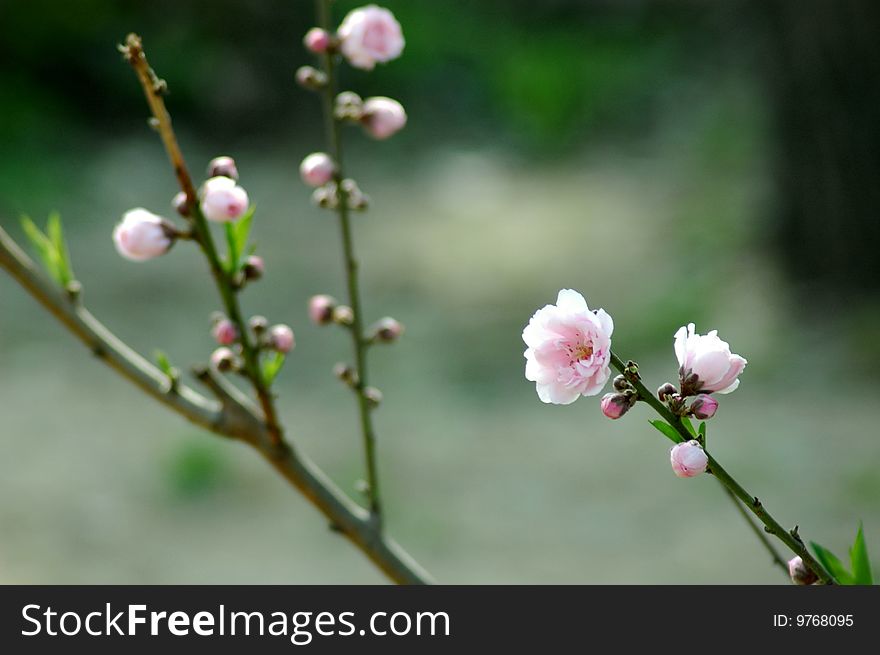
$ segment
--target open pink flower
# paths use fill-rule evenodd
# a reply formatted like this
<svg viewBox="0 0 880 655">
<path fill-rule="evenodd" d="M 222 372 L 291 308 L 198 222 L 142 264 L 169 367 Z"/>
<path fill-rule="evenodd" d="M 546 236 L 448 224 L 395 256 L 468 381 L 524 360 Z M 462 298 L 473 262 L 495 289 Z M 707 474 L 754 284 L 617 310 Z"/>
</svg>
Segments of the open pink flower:
<svg viewBox="0 0 880 655">
<path fill-rule="evenodd" d="M 729 344 L 718 337 L 716 329 L 705 335 L 695 334 L 695 324 L 691 323 L 682 327 L 676 332 L 674 348 L 680 367 L 679 372 L 682 384 L 682 390 L 685 395 L 691 395 L 698 392 L 709 393 L 715 392 L 725 394 L 734 391 L 739 385 L 739 377 L 748 361 L 742 357 L 731 353 Z"/>
<path fill-rule="evenodd" d="M 526 362 L 525 377 L 535 383 L 539 398 L 545 403 L 570 404 L 580 396 L 591 396 L 599 393 L 610 376 L 611 335 L 613 331 L 613 319 L 602 309 L 590 310 L 581 294 L 573 290 L 564 289 L 559 292 L 556 305 L 548 305 L 537 311 L 523 331 L 523 339 L 527 346 L 525 353 Z"/>
<path fill-rule="evenodd" d="M 368 5 L 353 10 L 346 15 L 337 32 L 341 51 L 352 66 L 366 70 L 372 70 L 376 63 L 384 63 L 399 57 L 403 50 L 405 43 L 401 27 L 390 10 L 373 5 Z"/>
</svg>

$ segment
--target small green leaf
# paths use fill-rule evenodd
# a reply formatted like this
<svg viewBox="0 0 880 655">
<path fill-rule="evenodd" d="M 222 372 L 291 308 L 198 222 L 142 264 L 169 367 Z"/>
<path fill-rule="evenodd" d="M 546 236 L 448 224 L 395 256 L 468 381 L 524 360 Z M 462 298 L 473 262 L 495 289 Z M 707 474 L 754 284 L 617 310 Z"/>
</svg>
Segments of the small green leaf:
<svg viewBox="0 0 880 655">
<path fill-rule="evenodd" d="M 697 438 L 697 433 L 694 427 L 689 418 L 681 417 L 681 423 L 685 428 L 692 438 Z"/>
<path fill-rule="evenodd" d="M 650 424 L 675 443 L 680 443 L 682 439 L 677 430 L 667 423 L 658 419 L 649 421 Z"/>
<path fill-rule="evenodd" d="M 264 382 L 267 386 L 271 385 L 283 366 L 285 360 L 285 356 L 283 353 L 273 352 L 264 359 L 261 364 L 261 371 Z"/>
<path fill-rule="evenodd" d="M 842 585 L 853 585 L 853 577 L 838 558 L 830 551 L 815 542 L 810 543 L 819 561 L 836 581 Z"/>
<path fill-rule="evenodd" d="M 42 261 L 47 272 L 53 280 L 62 284 L 59 272 L 58 256 L 53 243 L 36 225 L 29 216 L 22 216 L 21 221 L 22 227 L 26 235 L 33 245 Z"/>
<path fill-rule="evenodd" d="M 243 254 L 246 249 L 256 205 L 251 205 L 243 217 L 233 223 L 225 223 L 225 231 L 227 243 L 227 271 L 231 274 L 237 273 L 242 264 L 243 258 Z"/>
<path fill-rule="evenodd" d="M 706 431 L 706 422 L 704 421 L 700 423 L 698 430 L 699 435 L 704 437 L 705 439 Z"/>
<path fill-rule="evenodd" d="M 59 277 L 59 282 L 66 287 L 74 278 L 70 264 L 69 254 L 63 232 L 62 224 L 59 212 L 53 212 L 48 216 L 47 227 L 47 235 L 55 250 L 57 257 L 57 262 Z"/>
<path fill-rule="evenodd" d="M 171 364 L 169 359 L 163 351 L 156 349 L 154 352 L 154 358 L 158 367 L 168 378 L 171 390 L 175 390 L 178 384 L 180 376 L 179 370 Z"/>
<path fill-rule="evenodd" d="M 873 579 L 870 562 L 864 537 L 862 524 L 860 523 L 858 531 L 853 545 L 850 551 L 851 570 L 853 579 L 853 584 L 858 585 L 873 585 Z"/>
</svg>

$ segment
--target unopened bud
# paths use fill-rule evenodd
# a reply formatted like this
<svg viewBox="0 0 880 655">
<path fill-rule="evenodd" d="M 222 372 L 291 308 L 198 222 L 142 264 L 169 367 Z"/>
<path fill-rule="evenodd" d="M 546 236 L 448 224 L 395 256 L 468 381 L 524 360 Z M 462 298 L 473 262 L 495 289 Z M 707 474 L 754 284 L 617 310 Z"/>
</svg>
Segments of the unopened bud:
<svg viewBox="0 0 880 655">
<path fill-rule="evenodd" d="M 359 121 L 363 113 L 363 99 L 357 94 L 350 91 L 346 91 L 337 95 L 335 103 L 334 115 L 339 120 Z"/>
<path fill-rule="evenodd" d="M 268 320 L 264 316 L 256 315 L 249 319 L 248 324 L 250 328 L 256 336 L 259 336 L 266 332 L 268 325 Z"/>
<path fill-rule="evenodd" d="M 617 419 L 623 416 L 631 408 L 631 398 L 621 393 L 609 393 L 604 395 L 600 402 L 601 410 L 606 417 L 612 419 Z"/>
<path fill-rule="evenodd" d="M 184 217 L 188 217 L 191 215 L 190 206 L 185 192 L 181 191 L 172 198 L 172 205 L 179 215 Z"/>
<path fill-rule="evenodd" d="M 354 313 L 351 307 L 344 305 L 338 305 L 333 309 L 332 316 L 332 321 L 337 324 L 345 326 L 351 326 L 354 321 Z"/>
<path fill-rule="evenodd" d="M 207 174 L 209 178 L 221 176 L 229 178 L 237 181 L 239 176 L 235 162 L 232 157 L 226 156 L 220 156 L 211 160 L 208 165 Z"/>
<path fill-rule="evenodd" d="M 304 88 L 311 90 L 321 90 L 327 83 L 327 75 L 311 66 L 303 66 L 297 69 L 295 76 L 297 83 Z"/>
<path fill-rule="evenodd" d="M 332 37 L 327 31 L 317 27 L 313 27 L 304 36 L 303 42 L 306 49 L 315 54 L 321 54 L 327 51 L 332 42 Z"/>
<path fill-rule="evenodd" d="M 676 476 L 681 477 L 693 477 L 705 471 L 708 463 L 708 457 L 699 442 L 695 440 L 692 440 L 675 445 L 670 452 L 670 459 L 672 468 Z"/>
<path fill-rule="evenodd" d="M 226 347 L 219 347 L 211 354 L 211 365 L 217 370 L 221 372 L 226 372 L 234 369 L 236 364 L 236 357 L 232 350 Z"/>
<path fill-rule="evenodd" d="M 407 115 L 402 105 L 397 100 L 380 96 L 368 98 L 364 101 L 361 122 L 366 132 L 372 137 L 379 140 L 387 139 L 403 128 L 407 121 Z"/>
<path fill-rule="evenodd" d="M 362 392 L 368 403 L 373 408 L 377 407 L 382 402 L 383 396 L 382 392 L 378 388 L 369 386 L 369 387 L 364 388 Z"/>
<path fill-rule="evenodd" d="M 390 343 L 395 341 L 400 338 L 404 331 L 404 326 L 394 318 L 390 317 L 384 317 L 378 321 L 373 327 L 371 331 L 374 339 L 381 342 Z"/>
<path fill-rule="evenodd" d="M 335 308 L 338 304 L 337 300 L 331 296 L 324 294 L 314 295 L 309 301 L 308 310 L 309 317 L 312 322 L 317 325 L 325 325 L 333 322 L 333 313 Z"/>
<path fill-rule="evenodd" d="M 251 255 L 246 260 L 242 269 L 245 279 L 252 281 L 259 280 L 264 275 L 265 269 L 265 264 L 262 257 L 255 255 Z"/>
<path fill-rule="evenodd" d="M 345 194 L 347 207 L 353 210 L 361 211 L 367 209 L 369 202 L 368 196 L 361 191 L 357 184 L 353 179 L 348 178 L 341 181 L 341 187 Z"/>
<path fill-rule="evenodd" d="M 201 209 L 206 219 L 216 222 L 233 222 L 239 220 L 246 212 L 249 206 L 249 200 L 248 195 L 242 187 L 237 185 L 234 179 L 223 176 L 216 176 L 207 180 L 201 188 Z"/>
<path fill-rule="evenodd" d="M 793 582 L 798 585 L 811 585 L 818 581 L 818 576 L 812 570 L 807 567 L 800 556 L 796 556 L 788 562 L 788 567 L 790 576 Z"/>
<path fill-rule="evenodd" d="M 238 339 L 238 332 L 234 324 L 228 319 L 224 317 L 220 320 L 216 322 L 212 330 L 212 336 L 219 345 L 226 346 L 233 344 Z"/>
<path fill-rule="evenodd" d="M 612 386 L 615 390 L 620 391 L 624 391 L 632 387 L 629 382 L 623 375 L 617 375 L 613 380 Z"/>
<path fill-rule="evenodd" d="M 661 402 L 665 402 L 667 398 L 677 393 L 678 391 L 674 385 L 668 382 L 660 386 L 657 391 L 657 395 Z"/>
<path fill-rule="evenodd" d="M 328 209 L 335 209 L 338 205 L 338 194 L 336 185 L 333 181 L 316 189 L 315 190 L 312 195 L 312 200 L 318 207 Z"/>
<path fill-rule="evenodd" d="M 294 333 L 288 325 L 278 324 L 270 328 L 268 334 L 268 343 L 270 347 L 280 353 L 285 354 L 292 350 L 295 345 Z"/>
<path fill-rule="evenodd" d="M 706 394 L 700 394 L 695 398 L 690 407 L 690 410 L 694 417 L 701 420 L 712 418 L 715 414 L 719 404 L 717 400 L 711 396 Z"/>
<path fill-rule="evenodd" d="M 176 231 L 173 226 L 162 218 L 142 208 L 137 208 L 128 211 L 123 216 L 122 220 L 115 228 L 113 232 L 113 240 L 117 250 L 123 257 L 133 261 L 145 261 L 159 256 L 168 251 L 174 242 Z"/>
<path fill-rule="evenodd" d="M 321 152 L 316 152 L 309 155 L 303 159 L 300 165 L 299 170 L 301 178 L 307 185 L 314 187 L 320 187 L 332 181 L 336 168 L 332 159 L 328 154 Z"/>
<path fill-rule="evenodd" d="M 338 379 L 349 386 L 353 386 L 357 381 L 357 374 L 354 368 L 350 365 L 341 362 L 334 365 L 333 372 Z"/>
</svg>

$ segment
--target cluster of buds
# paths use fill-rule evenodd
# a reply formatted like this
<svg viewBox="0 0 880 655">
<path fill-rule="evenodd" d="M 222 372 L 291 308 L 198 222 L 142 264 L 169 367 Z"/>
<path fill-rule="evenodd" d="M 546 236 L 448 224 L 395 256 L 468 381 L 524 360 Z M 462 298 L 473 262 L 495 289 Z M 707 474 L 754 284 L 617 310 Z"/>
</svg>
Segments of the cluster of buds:
<svg viewBox="0 0 880 655">
<path fill-rule="evenodd" d="M 266 318 L 257 314 L 248 321 L 248 326 L 253 333 L 257 343 L 258 347 L 274 351 L 285 355 L 295 347 L 295 337 L 291 328 L 284 324 L 277 324 L 270 327 Z"/>
<path fill-rule="evenodd" d="M 206 219 L 217 222 L 233 222 L 244 216 L 249 206 L 249 200 L 246 191 L 237 184 L 238 173 L 234 160 L 226 155 L 212 160 L 208 167 L 208 178 L 200 190 L 198 199 L 191 199 L 182 191 L 174 196 L 171 204 L 178 214 L 187 219 L 192 217 L 194 203 L 198 201 L 201 212 Z M 170 221 L 143 208 L 135 208 L 126 212 L 113 230 L 113 240 L 118 252 L 127 259 L 140 262 L 156 258 L 166 253 L 177 239 L 190 237 L 191 233 L 180 230 Z M 254 258 L 251 276 L 262 274 L 262 260 Z"/>
<path fill-rule="evenodd" d="M 244 365 L 243 358 L 243 351 L 239 332 L 234 323 L 222 314 L 216 313 L 213 317 L 212 336 L 219 346 L 212 354 L 210 359 L 212 367 L 219 372 L 232 372 L 241 371 Z M 253 334 L 258 348 L 262 350 L 268 350 L 283 354 L 290 352 L 295 347 L 295 338 L 292 330 L 288 325 L 278 324 L 270 327 L 264 316 L 254 316 L 248 322 L 248 327 Z"/>
<path fill-rule="evenodd" d="M 312 297 L 309 301 L 308 310 L 309 318 L 314 324 L 319 326 L 333 324 L 349 327 L 354 324 L 354 313 L 351 307 L 339 303 L 334 297 L 324 294 L 320 294 Z"/>
<path fill-rule="evenodd" d="M 638 394 L 629 381 L 624 375 L 617 375 L 613 381 L 613 386 L 615 391 L 604 395 L 600 402 L 600 406 L 603 413 L 607 418 L 614 419 L 619 419 L 633 407 L 638 399 Z"/>
<path fill-rule="evenodd" d="M 385 63 L 401 56 L 405 43 L 400 25 L 390 10 L 373 5 L 353 9 L 346 15 L 334 35 L 319 27 L 309 29 L 303 40 L 305 48 L 316 55 L 340 53 L 353 67 L 371 71 L 377 63 Z M 336 97 L 334 115 L 336 119 L 361 124 L 367 134 L 376 139 L 387 139 L 405 126 L 407 118 L 405 110 L 398 101 L 383 96 L 371 97 L 364 100 L 354 92 L 346 91 Z M 311 66 L 303 66 L 297 70 L 296 77 L 298 83 L 306 89 L 316 91 L 324 89 L 327 83 L 327 74 Z"/>
<path fill-rule="evenodd" d="M 672 384 L 668 382 L 660 386 L 657 391 L 657 395 L 660 401 L 666 404 L 673 413 L 680 416 L 692 416 L 699 420 L 706 420 L 712 418 L 715 414 L 719 404 L 717 400 L 707 393 L 700 393 L 695 395 L 688 404 L 688 396 L 682 393 Z"/>
</svg>

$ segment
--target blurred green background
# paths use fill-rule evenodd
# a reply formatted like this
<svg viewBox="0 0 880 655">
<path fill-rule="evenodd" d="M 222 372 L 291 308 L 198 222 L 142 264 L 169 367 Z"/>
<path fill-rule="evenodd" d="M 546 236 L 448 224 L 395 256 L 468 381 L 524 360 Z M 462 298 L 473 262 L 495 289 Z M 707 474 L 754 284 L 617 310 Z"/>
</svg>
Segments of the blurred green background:
<svg viewBox="0 0 880 655">
<path fill-rule="evenodd" d="M 785 582 L 711 477 L 677 480 L 668 468 L 668 443 L 648 426 L 649 411 L 640 407 L 618 423 L 604 420 L 594 398 L 566 407 L 543 406 L 523 374 L 521 330 L 533 312 L 570 286 L 615 316 L 615 350 L 640 361 L 650 387 L 676 376 L 672 333 L 690 320 L 703 332 L 715 327 L 749 363 L 738 392 L 724 398 L 710 429 L 714 455 L 783 522 L 843 554 L 862 519 L 876 565 L 880 546 L 880 442 L 877 431 L 879 185 L 877 5 L 869 2 L 427 1 L 387 0 L 408 37 L 404 57 L 369 74 L 346 71 L 347 88 L 399 98 L 409 111 L 409 126 L 390 142 L 370 142 L 355 128 L 346 133 L 351 173 L 374 201 L 370 212 L 355 219 L 368 319 L 393 314 L 409 328 L 401 343 L 372 353 L 373 379 L 387 399 L 376 415 L 390 531 L 441 581 L 463 583 L 622 583 Z M 308 324 L 305 303 L 314 292 L 344 296 L 336 221 L 312 206 L 297 173 L 299 160 L 322 144 L 318 100 L 292 83 L 295 67 L 310 62 L 299 41 L 315 18 L 311 1 L 170 2 L 7 0 L 0 9 L 0 224 L 19 239 L 18 215 L 61 211 L 87 306 L 113 330 L 146 356 L 160 347 L 184 370 L 212 351 L 208 316 L 219 304 L 204 263 L 185 242 L 159 261 L 134 265 L 115 254 L 109 234 L 122 212 L 137 205 L 169 215 L 175 184 L 134 77 L 114 48 L 129 30 L 142 34 L 151 62 L 170 85 L 169 105 L 190 167 L 198 173 L 215 154 L 232 154 L 258 211 L 253 231 L 268 274 L 243 294 L 244 309 L 294 326 L 298 344 L 277 384 L 289 433 L 352 495 L 362 467 L 353 401 L 331 374 L 333 364 L 350 356 L 346 335 Z M 383 578 L 248 449 L 197 431 L 99 364 L 10 279 L 0 274 L 0 583 L 232 583 L 379 582 Z M 340 0 L 336 17 L 358 4 Z"/>
</svg>

